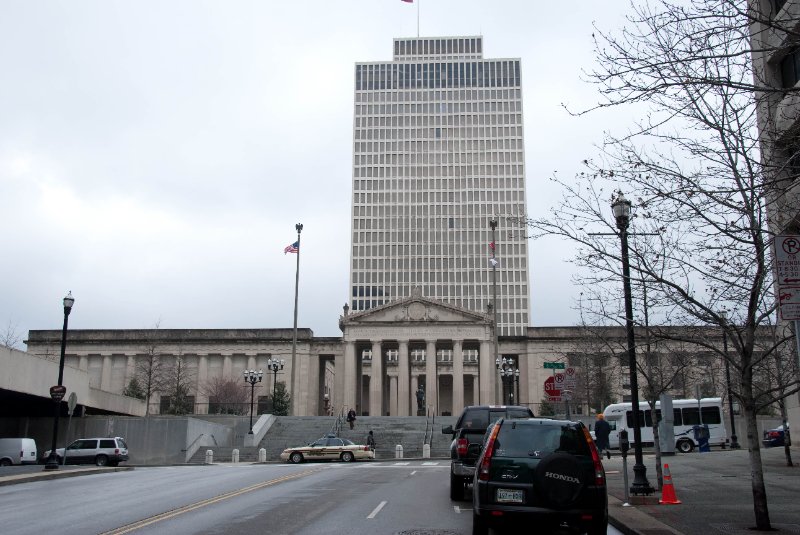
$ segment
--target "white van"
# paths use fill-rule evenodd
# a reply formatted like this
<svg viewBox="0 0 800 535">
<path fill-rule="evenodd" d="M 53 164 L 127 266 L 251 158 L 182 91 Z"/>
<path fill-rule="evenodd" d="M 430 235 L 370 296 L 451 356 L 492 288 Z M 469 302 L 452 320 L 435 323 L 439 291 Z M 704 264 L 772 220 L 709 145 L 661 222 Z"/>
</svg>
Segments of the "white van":
<svg viewBox="0 0 800 535">
<path fill-rule="evenodd" d="M 694 437 L 694 427 L 701 423 L 709 428 L 709 446 L 727 447 L 728 437 L 723 418 L 721 398 L 704 398 L 699 401 L 695 399 L 672 399 L 673 413 L 673 431 L 675 442 L 675 449 L 683 453 L 690 453 L 698 444 Z M 610 424 L 612 429 L 609 439 L 610 448 L 619 449 L 619 431 L 625 429 L 628 433 L 629 440 L 632 448 L 634 442 L 633 417 L 632 404 L 628 402 L 609 405 L 604 411 L 605 420 Z M 648 403 L 640 401 L 640 422 L 642 445 L 648 447 L 653 445 L 652 414 Z M 656 411 L 660 420 L 660 402 L 656 401 Z"/>
<path fill-rule="evenodd" d="M 38 460 L 36 443 L 34 439 L 28 438 L 0 438 L 0 466 L 6 466 L 24 464 L 36 464 Z"/>
</svg>

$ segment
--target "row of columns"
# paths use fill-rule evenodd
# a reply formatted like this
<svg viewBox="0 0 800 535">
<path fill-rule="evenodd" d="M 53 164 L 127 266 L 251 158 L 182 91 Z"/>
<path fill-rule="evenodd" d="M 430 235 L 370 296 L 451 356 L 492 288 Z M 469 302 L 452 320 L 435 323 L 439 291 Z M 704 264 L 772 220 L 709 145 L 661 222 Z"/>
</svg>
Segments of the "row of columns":
<svg viewBox="0 0 800 535">
<path fill-rule="evenodd" d="M 398 355 L 397 376 L 390 376 L 388 387 L 388 411 L 393 416 L 403 416 L 416 415 L 416 400 L 417 378 L 411 376 L 410 369 L 409 340 L 398 340 Z M 337 397 L 347 407 L 356 407 L 358 403 L 358 393 L 361 387 L 358 354 L 358 343 L 354 341 L 345 343 L 342 367 L 336 362 L 336 370 L 343 370 L 343 374 L 336 373 L 336 390 L 343 395 Z M 494 371 L 491 341 L 480 341 L 479 352 L 479 371 L 472 388 L 476 398 L 468 401 L 476 403 L 492 403 L 494 398 Z M 371 347 L 373 356 L 370 367 L 369 414 L 382 415 L 384 407 L 384 399 L 383 378 L 386 372 L 384 364 L 382 340 L 372 340 Z M 463 340 L 453 340 L 453 375 L 452 408 L 454 413 L 460 412 L 465 403 L 464 382 Z M 425 374 L 427 378 L 425 395 L 428 406 L 439 397 L 437 376 L 436 347 L 436 340 L 426 340 Z"/>
</svg>

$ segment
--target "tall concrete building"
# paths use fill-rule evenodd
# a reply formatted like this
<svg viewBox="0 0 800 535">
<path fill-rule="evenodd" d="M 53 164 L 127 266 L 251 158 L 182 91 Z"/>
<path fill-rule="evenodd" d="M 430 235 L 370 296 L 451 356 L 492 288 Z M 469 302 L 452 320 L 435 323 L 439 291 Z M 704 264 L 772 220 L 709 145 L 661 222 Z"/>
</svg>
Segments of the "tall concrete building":
<svg viewBox="0 0 800 535">
<path fill-rule="evenodd" d="M 350 307 L 353 312 L 365 311 L 411 295 L 415 287 L 427 298 L 483 313 L 495 302 L 500 336 L 525 336 L 529 318 L 528 247 L 517 219 L 524 216 L 526 199 L 520 59 L 483 59 L 483 37 L 473 37 L 394 38 L 392 61 L 356 63 L 353 159 L 352 245 L 350 255 Z"/>
</svg>

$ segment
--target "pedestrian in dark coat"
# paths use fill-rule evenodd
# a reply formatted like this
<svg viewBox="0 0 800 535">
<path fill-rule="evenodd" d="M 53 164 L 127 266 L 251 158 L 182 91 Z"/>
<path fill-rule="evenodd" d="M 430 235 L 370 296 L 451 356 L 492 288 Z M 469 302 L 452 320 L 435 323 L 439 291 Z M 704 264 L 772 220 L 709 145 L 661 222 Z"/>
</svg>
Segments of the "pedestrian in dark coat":
<svg viewBox="0 0 800 535">
<path fill-rule="evenodd" d="M 611 456 L 609 448 L 609 436 L 611 431 L 611 427 L 609 423 L 605 421 L 603 413 L 598 413 L 596 417 L 595 430 L 595 440 L 596 446 L 601 455 L 604 450 L 609 460 Z"/>
<path fill-rule="evenodd" d="M 376 446 L 374 437 L 373 432 L 374 431 L 370 430 L 367 437 L 367 446 L 373 451 L 374 451 Z"/>
<path fill-rule="evenodd" d="M 354 427 L 354 423 L 356 420 L 356 413 L 355 411 L 352 407 L 348 412 L 346 418 L 349 424 L 351 431 Z"/>
</svg>

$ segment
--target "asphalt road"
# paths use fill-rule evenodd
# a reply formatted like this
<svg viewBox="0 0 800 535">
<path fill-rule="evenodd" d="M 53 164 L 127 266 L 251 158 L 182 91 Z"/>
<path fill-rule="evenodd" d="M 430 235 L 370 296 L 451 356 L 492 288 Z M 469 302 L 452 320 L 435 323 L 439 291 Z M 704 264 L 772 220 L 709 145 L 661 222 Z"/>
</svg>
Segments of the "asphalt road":
<svg viewBox="0 0 800 535">
<path fill-rule="evenodd" d="M 440 460 L 426 461 L 412 460 L 356 463 L 233 465 L 157 467 L 138 467 L 134 470 L 12 485 L 0 488 L 0 516 L 3 520 L 2 532 L 22 535 L 47 533 L 72 534 L 176 533 L 197 534 L 345 534 L 354 535 L 405 534 L 466 535 L 471 533 L 471 506 L 469 502 L 451 502 L 449 498 L 449 462 Z M 619 533 L 609 527 L 609 534 Z"/>
</svg>

